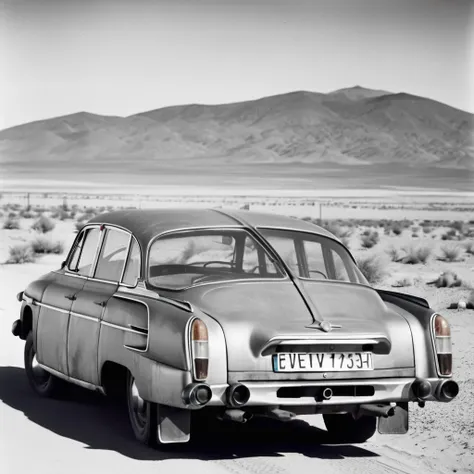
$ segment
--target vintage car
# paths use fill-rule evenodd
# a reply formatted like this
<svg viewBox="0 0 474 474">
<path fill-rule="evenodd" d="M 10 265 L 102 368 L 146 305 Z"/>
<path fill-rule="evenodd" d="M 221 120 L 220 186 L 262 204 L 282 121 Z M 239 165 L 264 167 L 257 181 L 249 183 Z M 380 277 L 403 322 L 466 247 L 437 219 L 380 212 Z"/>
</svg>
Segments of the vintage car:
<svg viewBox="0 0 474 474">
<path fill-rule="evenodd" d="M 240 210 L 206 209 L 165 209 L 159 210 L 124 210 L 99 215 L 88 222 L 78 234 L 62 267 L 36 280 L 17 296 L 21 304 L 20 319 L 13 324 L 12 333 L 26 341 L 24 353 L 25 372 L 32 387 L 40 396 L 56 396 L 67 381 L 109 395 L 123 395 L 133 432 L 138 441 L 151 445 L 188 442 L 193 419 L 215 418 L 243 423 L 257 416 L 288 420 L 303 414 L 322 414 L 330 440 L 341 443 L 361 443 L 378 433 L 405 434 L 408 428 L 409 403 L 448 402 L 458 395 L 458 384 L 453 380 L 450 326 L 446 319 L 419 297 L 371 288 L 348 249 L 333 234 L 311 223 L 294 218 Z"/>
</svg>

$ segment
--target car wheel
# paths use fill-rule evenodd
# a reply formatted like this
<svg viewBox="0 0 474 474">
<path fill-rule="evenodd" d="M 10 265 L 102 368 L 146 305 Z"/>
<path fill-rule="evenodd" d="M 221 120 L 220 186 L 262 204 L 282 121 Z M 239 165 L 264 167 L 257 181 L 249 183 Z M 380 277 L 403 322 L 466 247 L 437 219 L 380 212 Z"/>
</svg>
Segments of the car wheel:
<svg viewBox="0 0 474 474">
<path fill-rule="evenodd" d="M 25 371 L 30 385 L 36 393 L 42 397 L 48 398 L 60 395 L 64 386 L 64 382 L 39 366 L 36 356 L 36 352 L 34 348 L 33 337 L 33 333 L 30 331 L 26 339 L 24 350 L 24 361 Z"/>
<path fill-rule="evenodd" d="M 158 419 L 157 412 L 157 405 L 142 399 L 139 394 L 135 379 L 131 373 L 129 372 L 127 376 L 127 401 L 129 417 L 132 429 L 137 440 L 142 443 L 155 448 L 158 443 L 157 436 L 157 423 Z"/>
<path fill-rule="evenodd" d="M 368 440 L 375 434 L 377 418 L 373 416 L 363 416 L 355 420 L 350 412 L 347 414 L 324 414 L 323 417 L 325 424 L 332 441 L 346 444 L 362 443 Z"/>
</svg>

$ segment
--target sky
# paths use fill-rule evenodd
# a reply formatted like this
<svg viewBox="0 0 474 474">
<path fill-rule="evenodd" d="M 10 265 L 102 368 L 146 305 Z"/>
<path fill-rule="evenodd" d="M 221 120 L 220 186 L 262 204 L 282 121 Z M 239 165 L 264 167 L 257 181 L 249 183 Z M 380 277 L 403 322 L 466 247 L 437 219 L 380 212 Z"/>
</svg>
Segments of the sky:
<svg viewBox="0 0 474 474">
<path fill-rule="evenodd" d="M 101 114 L 123 116 L 171 105 L 194 103 L 216 104 L 241 101 L 298 90 L 325 92 L 356 85 L 393 92 L 406 92 L 431 98 L 474 113 L 474 0 L 100 0 L 4 0 L 0 29 L 0 129 L 31 121 L 83 111 Z"/>
</svg>

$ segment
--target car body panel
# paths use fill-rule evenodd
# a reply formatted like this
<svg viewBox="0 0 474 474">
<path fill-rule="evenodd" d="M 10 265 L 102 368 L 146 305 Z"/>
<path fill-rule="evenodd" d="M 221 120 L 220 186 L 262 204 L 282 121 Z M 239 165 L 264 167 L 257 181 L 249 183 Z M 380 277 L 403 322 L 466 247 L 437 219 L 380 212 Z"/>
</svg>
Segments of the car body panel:
<svg viewBox="0 0 474 474">
<path fill-rule="evenodd" d="M 249 406 L 277 405 L 306 407 L 307 413 L 315 412 L 322 407 L 340 404 L 416 400 L 411 387 L 416 377 L 427 378 L 436 388 L 440 384 L 431 328 L 434 311 L 421 299 L 391 292 L 376 291 L 366 284 L 324 280 L 305 280 L 291 273 L 260 230 L 265 228 L 284 229 L 317 234 L 339 242 L 337 238 L 324 229 L 302 220 L 276 215 L 233 210 L 168 209 L 164 210 L 126 210 L 99 215 L 89 222 L 104 232 L 113 227 L 130 232 L 139 244 L 141 265 L 135 285 L 126 285 L 123 280 L 109 283 L 93 278 L 93 267 L 88 276 L 80 277 L 69 272 L 66 267 L 42 277 L 29 285 L 24 292 L 20 319 L 32 314 L 38 359 L 43 365 L 70 380 L 103 389 L 105 371 L 110 364 L 117 364 L 129 370 L 135 378 L 140 395 L 146 400 L 178 408 L 198 409 L 184 400 L 183 391 L 194 382 L 190 328 L 196 317 L 204 322 L 208 330 L 209 370 L 205 383 L 213 390 L 209 406 L 227 406 L 226 394 L 230 384 L 245 383 L 251 391 Z M 253 278 L 248 280 L 206 282 L 180 291 L 153 287 L 146 281 L 149 249 L 152 242 L 161 236 L 183 230 L 236 227 L 247 230 L 281 266 L 286 274 L 280 279 Z M 272 355 L 278 351 L 334 352 L 344 348 L 353 351 L 369 350 L 373 352 L 374 370 L 347 372 L 319 372 L 275 373 L 272 366 Z M 374 395 L 355 398 L 341 395 L 323 402 L 312 396 L 281 396 L 281 389 L 317 391 L 329 385 L 341 388 L 365 386 L 374 388 Z M 103 236 L 98 242 L 97 256 L 103 241 Z M 432 393 L 427 400 L 437 400 Z"/>
</svg>

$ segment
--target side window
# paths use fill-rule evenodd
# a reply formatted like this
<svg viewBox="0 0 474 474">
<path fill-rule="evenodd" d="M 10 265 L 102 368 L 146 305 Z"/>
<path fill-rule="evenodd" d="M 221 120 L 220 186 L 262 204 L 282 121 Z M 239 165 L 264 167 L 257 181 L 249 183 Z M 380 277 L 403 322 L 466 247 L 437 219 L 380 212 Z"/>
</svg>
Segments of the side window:
<svg viewBox="0 0 474 474">
<path fill-rule="evenodd" d="M 107 229 L 106 233 L 98 261 L 94 278 L 110 281 L 119 281 L 123 270 L 127 253 L 130 236 L 128 233 L 112 229 Z"/>
<path fill-rule="evenodd" d="M 295 240 L 284 237 L 272 236 L 267 236 L 266 238 L 272 247 L 273 247 L 293 273 L 300 276 L 300 272 L 295 247 Z"/>
<path fill-rule="evenodd" d="M 272 276 L 279 275 L 279 273 L 275 266 L 269 259 L 261 247 L 256 245 L 255 241 L 251 237 L 247 236 L 245 239 L 243 259 L 242 262 L 242 268 L 244 272 L 262 276 Z M 260 266 L 261 262 L 263 265 L 263 270 Z"/>
<path fill-rule="evenodd" d="M 131 286 L 135 286 L 139 277 L 140 273 L 140 249 L 136 241 L 132 238 L 132 244 L 129 257 L 126 266 L 123 278 L 123 283 Z"/>
<path fill-rule="evenodd" d="M 313 279 L 318 279 L 327 278 L 327 273 L 323 251 L 321 243 L 314 241 L 304 240 L 304 246 L 308 267 L 309 277 Z"/>
<path fill-rule="evenodd" d="M 341 257 L 336 251 L 332 250 L 331 249 L 331 254 L 333 258 L 335 270 L 335 280 L 350 282 L 351 280 L 347 271 L 347 269 L 342 258 Z"/>
<path fill-rule="evenodd" d="M 70 270 L 76 272 L 81 275 L 89 276 L 94 260 L 99 240 L 100 233 L 99 228 L 95 227 L 90 229 L 86 229 L 83 233 L 83 235 L 78 244 L 71 259 L 69 267 Z"/>
</svg>

